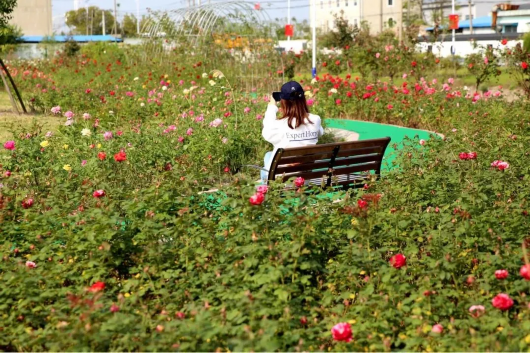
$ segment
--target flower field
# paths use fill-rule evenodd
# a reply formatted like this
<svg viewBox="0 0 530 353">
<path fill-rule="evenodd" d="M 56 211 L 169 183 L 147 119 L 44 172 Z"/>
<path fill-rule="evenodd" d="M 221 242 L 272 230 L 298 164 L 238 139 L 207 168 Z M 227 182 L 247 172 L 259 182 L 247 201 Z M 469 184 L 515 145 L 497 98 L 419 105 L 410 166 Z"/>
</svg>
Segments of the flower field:
<svg viewBox="0 0 530 353">
<path fill-rule="evenodd" d="M 12 62 L 9 69 L 33 108 L 62 122 L 59 129 L 47 132 L 38 125 L 13 130 L 13 139 L 1 141 L 0 160 L 0 280 L 0 349 L 9 351 L 80 350 L 235 351 L 407 351 L 528 350 L 530 346 L 530 253 L 530 123 L 527 100 L 505 101 L 501 88 L 475 93 L 454 85 L 454 80 L 409 74 L 400 85 L 371 81 L 351 75 L 323 75 L 313 81 L 301 80 L 313 112 L 321 117 L 365 120 L 433 130 L 445 136 L 424 141 L 410 136 L 399 149 L 396 165 L 380 179 L 355 192 L 330 194 L 308 193 L 299 179 L 288 182 L 296 187 L 287 192 L 279 183 L 256 189 L 257 173 L 242 166 L 262 163 L 264 153 L 272 148 L 261 137 L 261 123 L 270 90 L 282 83 L 274 69 L 254 86 L 244 90 L 241 78 L 205 58 L 146 63 L 110 55 L 97 57 L 59 58 L 46 62 Z M 217 187 L 218 193 L 199 193 Z"/>
</svg>

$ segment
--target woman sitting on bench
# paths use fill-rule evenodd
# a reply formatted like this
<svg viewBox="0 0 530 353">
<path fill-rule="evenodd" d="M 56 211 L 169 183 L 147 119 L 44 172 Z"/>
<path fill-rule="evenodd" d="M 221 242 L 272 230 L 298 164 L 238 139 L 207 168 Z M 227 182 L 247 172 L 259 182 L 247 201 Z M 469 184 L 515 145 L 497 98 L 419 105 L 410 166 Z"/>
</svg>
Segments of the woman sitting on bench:
<svg viewBox="0 0 530 353">
<path fill-rule="evenodd" d="M 298 82 L 290 81 L 283 85 L 280 92 L 274 92 L 270 98 L 263 122 L 263 126 L 262 135 L 264 139 L 272 144 L 274 148 L 273 151 L 266 153 L 264 159 L 264 170 L 261 171 L 261 178 L 263 182 L 267 180 L 272 161 L 277 149 L 282 148 L 302 147 L 317 144 L 318 140 L 324 133 L 321 123 L 321 118 L 310 113 L 305 97 L 304 91 L 302 87 Z M 281 111 L 281 116 L 278 120 L 276 116 L 278 111 L 277 102 L 280 101 Z"/>
</svg>

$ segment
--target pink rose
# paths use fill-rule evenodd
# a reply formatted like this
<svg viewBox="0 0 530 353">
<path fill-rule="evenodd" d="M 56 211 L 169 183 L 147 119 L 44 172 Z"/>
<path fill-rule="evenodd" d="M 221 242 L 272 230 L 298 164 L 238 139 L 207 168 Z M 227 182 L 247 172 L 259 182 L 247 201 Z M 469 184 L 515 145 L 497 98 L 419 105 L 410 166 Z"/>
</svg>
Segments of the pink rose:
<svg viewBox="0 0 530 353">
<path fill-rule="evenodd" d="M 31 261 L 26 261 L 26 267 L 30 268 L 34 268 L 36 267 L 36 263 Z"/>
<path fill-rule="evenodd" d="M 249 200 L 252 205 L 259 205 L 263 202 L 265 198 L 263 193 L 258 192 L 251 196 Z"/>
<path fill-rule="evenodd" d="M 512 299 L 506 294 L 502 293 L 495 296 L 492 300 L 492 304 L 494 307 L 499 309 L 503 311 L 509 310 L 513 305 L 514 303 Z"/>
<path fill-rule="evenodd" d="M 61 108 L 60 106 L 56 106 L 51 108 L 51 112 L 54 114 L 59 114 L 61 112 Z"/>
<path fill-rule="evenodd" d="M 266 185 L 261 185 L 257 187 L 257 192 L 262 194 L 266 194 L 268 190 L 268 186 Z"/>
<path fill-rule="evenodd" d="M 113 133 L 110 131 L 106 131 L 104 134 L 104 138 L 105 140 L 109 140 L 113 138 Z"/>
<path fill-rule="evenodd" d="M 4 148 L 8 150 L 14 150 L 15 148 L 15 141 L 8 141 L 4 143 Z"/>
<path fill-rule="evenodd" d="M 477 152 L 469 152 L 471 153 L 467 153 L 467 159 L 476 159 L 477 157 Z"/>
<path fill-rule="evenodd" d="M 435 324 L 432 328 L 431 332 L 435 333 L 440 334 L 443 332 L 443 326 L 440 324 Z"/>
<path fill-rule="evenodd" d="M 426 141 L 422 139 L 419 141 L 419 144 L 423 146 L 424 144 L 425 146 Z"/>
<path fill-rule="evenodd" d="M 394 268 L 398 269 L 404 266 L 406 266 L 406 257 L 402 254 L 396 254 L 390 258 L 390 263 Z"/>
<path fill-rule="evenodd" d="M 114 313 L 115 313 L 119 311 L 119 307 L 117 306 L 118 305 L 112 304 L 110 308 L 110 311 Z"/>
<path fill-rule="evenodd" d="M 186 134 L 189 136 L 193 134 L 193 129 L 192 128 L 188 128 Z"/>
<path fill-rule="evenodd" d="M 473 317 L 478 317 L 482 315 L 485 311 L 485 310 L 484 306 L 480 305 L 474 305 L 469 308 L 469 311 Z"/>
<path fill-rule="evenodd" d="M 352 331 L 351 327 L 349 323 L 337 323 L 331 330 L 331 332 L 334 340 L 337 341 L 351 342 L 352 338 Z"/>
<path fill-rule="evenodd" d="M 495 273 L 495 277 L 500 280 L 502 279 L 506 279 L 508 276 L 508 271 L 504 269 L 500 269 L 502 270 L 496 270 Z"/>
<path fill-rule="evenodd" d="M 502 171 L 509 168 L 509 163 L 504 161 L 501 161 L 497 166 L 498 169 Z"/>
<path fill-rule="evenodd" d="M 74 113 L 72 111 L 68 111 L 63 115 L 69 119 L 73 118 L 74 117 Z"/>
<path fill-rule="evenodd" d="M 244 113 L 248 113 L 252 110 L 248 107 L 245 107 L 244 109 Z"/>
<path fill-rule="evenodd" d="M 305 179 L 301 177 L 297 177 L 294 181 L 294 185 L 297 187 L 302 187 L 305 183 Z"/>
</svg>

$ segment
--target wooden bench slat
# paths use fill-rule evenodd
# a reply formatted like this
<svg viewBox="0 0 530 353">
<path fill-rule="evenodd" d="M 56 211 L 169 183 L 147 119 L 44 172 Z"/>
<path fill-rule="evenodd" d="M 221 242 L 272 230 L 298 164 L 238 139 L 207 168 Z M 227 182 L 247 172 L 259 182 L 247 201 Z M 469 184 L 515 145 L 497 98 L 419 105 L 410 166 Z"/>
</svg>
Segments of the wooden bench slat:
<svg viewBox="0 0 530 353">
<path fill-rule="evenodd" d="M 313 163 L 303 163 L 292 165 L 293 164 L 278 165 L 276 170 L 278 174 L 300 171 L 307 171 L 328 168 L 330 160 L 328 159 L 326 160 L 318 160 Z M 372 155 L 361 156 L 345 157 L 335 160 L 334 165 L 335 167 L 340 166 L 344 166 L 368 162 L 377 161 L 381 158 L 380 154 L 370 154 Z"/>
<path fill-rule="evenodd" d="M 373 161 L 375 162 L 370 162 L 363 164 L 359 164 L 359 165 L 342 168 L 334 168 L 333 175 L 344 175 L 351 174 L 357 172 L 369 171 L 374 170 L 379 168 L 381 162 L 377 162 Z"/>
</svg>

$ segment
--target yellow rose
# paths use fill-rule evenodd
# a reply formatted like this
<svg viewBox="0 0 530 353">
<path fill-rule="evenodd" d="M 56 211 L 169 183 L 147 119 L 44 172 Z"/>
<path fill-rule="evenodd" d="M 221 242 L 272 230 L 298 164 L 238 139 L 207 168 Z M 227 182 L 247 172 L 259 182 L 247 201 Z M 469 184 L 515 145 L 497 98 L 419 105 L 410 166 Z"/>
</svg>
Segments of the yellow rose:
<svg viewBox="0 0 530 353">
<path fill-rule="evenodd" d="M 41 142 L 40 145 L 40 146 L 44 148 L 49 146 L 49 141 L 45 140 Z"/>
<path fill-rule="evenodd" d="M 352 218 L 351 222 L 352 226 L 357 226 L 359 223 L 357 219 L 356 218 Z"/>
<path fill-rule="evenodd" d="M 72 167 L 68 164 L 67 164 L 63 166 L 63 169 L 67 171 L 71 171 L 72 169 Z"/>
<path fill-rule="evenodd" d="M 64 144 L 63 147 L 63 149 L 66 149 L 64 150 L 68 149 L 68 145 L 66 144 Z"/>
<path fill-rule="evenodd" d="M 99 149 L 103 146 L 99 143 L 97 145 L 98 150 Z"/>
</svg>

